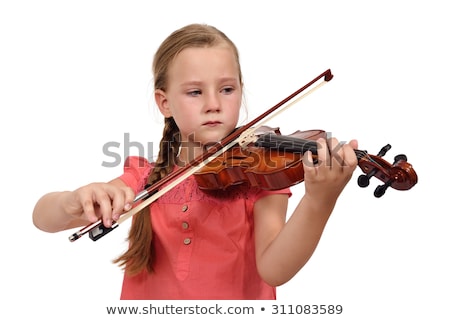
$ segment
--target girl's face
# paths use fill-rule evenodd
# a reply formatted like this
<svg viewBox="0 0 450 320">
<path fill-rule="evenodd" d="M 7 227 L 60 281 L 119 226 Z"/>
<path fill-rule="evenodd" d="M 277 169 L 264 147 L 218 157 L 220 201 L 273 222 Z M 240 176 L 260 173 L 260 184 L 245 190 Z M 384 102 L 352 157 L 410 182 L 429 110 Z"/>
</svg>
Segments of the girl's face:
<svg viewBox="0 0 450 320">
<path fill-rule="evenodd" d="M 156 90 L 155 97 L 162 114 L 166 117 L 172 116 L 180 129 L 181 136 L 185 146 L 195 146 L 197 150 L 191 155 L 195 156 L 202 152 L 201 146 L 219 141 L 229 134 L 237 125 L 241 105 L 242 91 L 237 62 L 231 48 L 225 45 L 197 48 L 188 48 L 181 51 L 171 64 L 168 71 L 167 90 Z"/>
</svg>

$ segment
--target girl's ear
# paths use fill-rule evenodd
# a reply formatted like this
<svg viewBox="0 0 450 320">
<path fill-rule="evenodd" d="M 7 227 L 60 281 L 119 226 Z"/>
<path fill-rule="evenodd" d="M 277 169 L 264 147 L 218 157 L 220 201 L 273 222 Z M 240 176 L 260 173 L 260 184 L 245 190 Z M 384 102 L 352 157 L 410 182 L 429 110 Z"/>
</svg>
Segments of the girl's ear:
<svg viewBox="0 0 450 320">
<path fill-rule="evenodd" d="M 160 89 L 156 89 L 154 95 L 155 101 L 160 111 L 165 118 L 168 118 L 172 116 L 168 103 L 165 92 L 164 91 Z"/>
</svg>

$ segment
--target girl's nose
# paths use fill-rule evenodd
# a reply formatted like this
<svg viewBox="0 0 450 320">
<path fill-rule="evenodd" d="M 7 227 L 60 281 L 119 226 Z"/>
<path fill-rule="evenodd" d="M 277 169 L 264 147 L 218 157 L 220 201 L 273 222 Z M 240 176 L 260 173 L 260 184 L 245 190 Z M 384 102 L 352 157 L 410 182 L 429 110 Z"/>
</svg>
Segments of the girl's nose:
<svg viewBox="0 0 450 320">
<path fill-rule="evenodd" d="M 205 108 L 205 112 L 219 112 L 221 109 L 220 100 L 217 94 L 213 93 L 209 94 L 206 97 L 204 108 Z"/>
</svg>

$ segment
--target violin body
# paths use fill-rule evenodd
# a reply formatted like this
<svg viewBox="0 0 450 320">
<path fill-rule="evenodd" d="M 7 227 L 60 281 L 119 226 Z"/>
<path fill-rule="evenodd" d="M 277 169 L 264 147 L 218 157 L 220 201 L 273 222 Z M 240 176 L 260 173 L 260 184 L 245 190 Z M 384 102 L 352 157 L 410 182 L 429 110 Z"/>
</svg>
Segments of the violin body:
<svg viewBox="0 0 450 320">
<path fill-rule="evenodd" d="M 261 148 L 251 146 L 245 149 L 239 147 L 235 147 L 214 160 L 194 175 L 198 184 L 200 189 L 209 190 L 226 189 L 231 186 L 245 183 L 251 186 L 267 190 L 275 190 L 285 188 L 303 181 L 303 171 L 302 156 L 297 153 L 287 153 L 281 158 L 278 152 L 273 150 L 261 150 Z"/>
<path fill-rule="evenodd" d="M 245 148 L 236 145 L 213 160 L 197 172 L 194 175 L 200 189 L 207 190 L 227 189 L 229 186 L 244 184 L 266 190 L 279 190 L 303 182 L 304 178 L 303 164 L 302 160 L 304 152 L 292 152 L 288 142 L 281 148 L 266 148 L 257 146 L 252 144 Z M 288 137 L 302 140 L 307 139 L 316 140 L 321 137 L 326 138 L 326 132 L 322 130 L 311 130 L 307 131 L 297 131 Z M 255 133 L 258 136 L 269 134 L 281 135 L 278 128 L 263 127 Z"/>
</svg>

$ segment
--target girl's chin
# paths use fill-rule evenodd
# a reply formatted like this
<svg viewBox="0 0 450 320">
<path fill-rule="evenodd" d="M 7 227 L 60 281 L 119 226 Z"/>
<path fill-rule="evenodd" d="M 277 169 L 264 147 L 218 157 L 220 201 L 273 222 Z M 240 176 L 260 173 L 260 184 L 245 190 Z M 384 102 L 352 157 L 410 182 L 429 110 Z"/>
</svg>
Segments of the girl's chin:
<svg viewBox="0 0 450 320">
<path fill-rule="evenodd" d="M 215 144 L 221 141 L 231 133 L 229 132 L 225 132 L 225 130 L 205 130 L 207 131 L 197 132 L 197 134 L 188 136 L 187 140 L 196 144 L 204 146 L 210 146 Z"/>
<path fill-rule="evenodd" d="M 206 150 L 210 147 L 214 145 L 215 145 L 221 141 L 219 140 L 204 140 L 206 141 L 202 141 L 201 144 L 204 150 L 206 149 Z"/>
<path fill-rule="evenodd" d="M 212 145 L 219 142 L 223 140 L 227 135 L 221 134 L 212 134 L 208 135 L 205 135 L 200 141 L 201 144 L 204 145 Z"/>
</svg>

